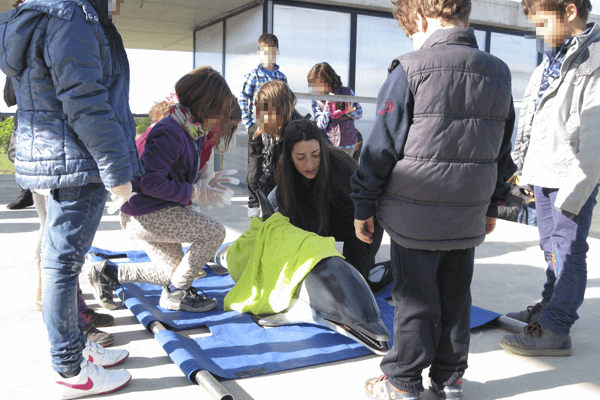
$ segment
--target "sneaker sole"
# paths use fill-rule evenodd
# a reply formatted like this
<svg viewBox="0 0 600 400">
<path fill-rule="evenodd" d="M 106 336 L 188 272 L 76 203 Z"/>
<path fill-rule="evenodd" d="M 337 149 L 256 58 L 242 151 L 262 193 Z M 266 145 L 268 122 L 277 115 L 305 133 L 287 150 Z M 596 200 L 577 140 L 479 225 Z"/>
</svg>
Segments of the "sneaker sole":
<svg viewBox="0 0 600 400">
<path fill-rule="evenodd" d="M 535 350 L 529 350 L 511 346 L 501 341 L 500 344 L 501 347 L 515 354 L 523 356 L 569 356 L 573 353 L 571 348 L 565 349 L 557 349 Z"/>
<path fill-rule="evenodd" d="M 128 384 L 131 381 L 132 377 L 130 373 L 128 380 L 124 382 L 124 383 L 117 387 L 109 390 L 97 393 L 76 393 L 69 395 L 64 395 L 60 398 L 65 399 L 74 399 L 84 397 L 99 395 L 102 395 L 112 393 L 122 388 Z"/>
<path fill-rule="evenodd" d="M 200 312 L 207 312 L 213 310 L 217 307 L 217 303 L 215 303 L 203 308 L 194 308 L 179 304 L 164 304 L 163 302 L 159 301 L 159 305 L 161 308 L 173 311 L 177 311 Z"/>
<path fill-rule="evenodd" d="M 129 355 L 129 352 L 124 358 L 113 364 L 107 365 L 102 365 L 103 368 L 110 368 L 118 365 L 121 364 L 128 359 Z"/>
<path fill-rule="evenodd" d="M 104 341 L 95 342 L 88 338 L 89 341 L 102 346 L 103 347 L 107 347 L 113 344 L 114 343 L 114 339 L 110 340 Z"/>
<path fill-rule="evenodd" d="M 107 302 L 100 300 L 99 303 L 103 308 L 110 310 L 114 310 L 118 308 L 120 307 L 113 301 L 109 302 Z"/>
</svg>

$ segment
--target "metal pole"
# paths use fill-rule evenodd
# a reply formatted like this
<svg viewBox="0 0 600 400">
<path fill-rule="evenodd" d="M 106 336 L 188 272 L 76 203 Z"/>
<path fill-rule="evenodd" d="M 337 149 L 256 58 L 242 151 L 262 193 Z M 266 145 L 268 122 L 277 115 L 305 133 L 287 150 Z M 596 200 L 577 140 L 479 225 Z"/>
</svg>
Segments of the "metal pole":
<svg viewBox="0 0 600 400">
<path fill-rule="evenodd" d="M 214 377 L 211 373 L 205 370 L 200 370 L 193 373 L 191 377 L 191 380 L 197 383 L 201 387 L 210 395 L 212 399 L 219 400 L 234 400 L 234 398 Z M 167 330 L 159 321 L 153 321 L 148 326 L 148 328 L 154 335 L 160 331 Z"/>
<path fill-rule="evenodd" d="M 526 328 L 528 324 L 524 322 L 520 321 L 505 316 L 501 316 L 489 324 L 504 330 L 515 333 L 520 333 Z"/>
</svg>

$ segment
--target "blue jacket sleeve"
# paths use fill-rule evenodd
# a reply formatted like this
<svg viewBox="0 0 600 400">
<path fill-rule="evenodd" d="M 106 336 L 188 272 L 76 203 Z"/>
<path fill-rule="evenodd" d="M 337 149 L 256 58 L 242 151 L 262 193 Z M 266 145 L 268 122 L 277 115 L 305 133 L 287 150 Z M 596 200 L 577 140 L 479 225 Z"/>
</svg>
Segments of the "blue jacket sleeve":
<svg viewBox="0 0 600 400">
<path fill-rule="evenodd" d="M 115 187 L 133 180 L 133 172 L 126 139 L 122 129 L 115 117 L 114 111 L 109 104 L 109 90 L 101 84 L 104 78 L 103 60 L 100 50 L 99 32 L 100 24 L 86 21 L 81 7 L 75 7 L 70 22 L 60 18 L 51 18 L 48 25 L 46 39 L 47 44 L 44 48 L 44 58 L 50 70 L 57 97 L 62 102 L 64 111 L 69 123 L 78 137 L 93 157 L 98 167 L 102 181 L 106 187 Z"/>
<path fill-rule="evenodd" d="M 397 162 L 403 155 L 404 144 L 411 124 L 414 105 L 406 73 L 400 64 L 391 73 L 379 91 L 376 109 L 377 113 L 375 123 L 369 137 L 362 150 L 360 167 L 351 178 L 352 192 L 351 197 L 355 206 L 355 219 L 364 220 L 376 214 L 375 205 L 384 190 L 390 175 Z"/>
</svg>

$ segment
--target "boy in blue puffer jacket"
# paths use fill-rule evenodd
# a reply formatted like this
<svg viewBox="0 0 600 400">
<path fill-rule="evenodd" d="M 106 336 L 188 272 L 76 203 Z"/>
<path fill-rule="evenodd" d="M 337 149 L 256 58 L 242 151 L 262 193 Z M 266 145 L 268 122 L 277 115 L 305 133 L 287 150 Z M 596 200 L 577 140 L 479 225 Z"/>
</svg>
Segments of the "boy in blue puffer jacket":
<svg viewBox="0 0 600 400">
<path fill-rule="evenodd" d="M 16 157 L 16 178 L 20 186 L 27 189 L 51 189 L 47 210 L 45 238 L 42 245 L 43 295 L 42 302 L 43 316 L 48 332 L 53 369 L 58 373 L 55 388 L 61 391 L 60 398 L 73 398 L 115 391 L 128 383 L 132 376 L 126 370 L 108 371 L 102 367 L 119 364 L 129 356 L 127 350 L 106 350 L 86 340 L 78 324 L 77 303 L 77 287 L 78 277 L 100 221 L 107 197 L 107 189 L 123 201 L 130 196 L 132 179 L 142 173 L 134 141 L 135 123 L 128 104 L 129 86 L 129 66 L 122 40 L 111 20 L 110 11 L 119 14 L 119 0 L 81 0 L 16 0 L 14 9 L 0 15 L 0 36 L 3 41 L 0 51 L 0 68 L 13 82 L 19 106 Z"/>
</svg>

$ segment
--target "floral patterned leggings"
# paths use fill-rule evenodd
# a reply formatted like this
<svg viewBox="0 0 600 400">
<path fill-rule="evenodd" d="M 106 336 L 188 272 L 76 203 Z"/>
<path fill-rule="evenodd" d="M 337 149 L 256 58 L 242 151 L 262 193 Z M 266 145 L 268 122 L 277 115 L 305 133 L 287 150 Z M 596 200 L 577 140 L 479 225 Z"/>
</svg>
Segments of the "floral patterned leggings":
<svg viewBox="0 0 600 400">
<path fill-rule="evenodd" d="M 151 259 L 152 263 L 128 264 L 120 264 L 118 271 L 118 278 L 121 283 L 129 282 L 150 283 L 163 286 L 168 286 L 170 282 L 179 289 L 188 289 L 199 272 L 224 241 L 226 231 L 224 226 L 210 217 L 183 207 L 175 206 L 142 216 L 131 216 L 121 212 L 121 225 L 133 240 L 143 248 Z M 181 243 L 191 243 L 189 250 L 184 254 Z"/>
</svg>

